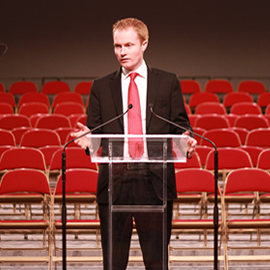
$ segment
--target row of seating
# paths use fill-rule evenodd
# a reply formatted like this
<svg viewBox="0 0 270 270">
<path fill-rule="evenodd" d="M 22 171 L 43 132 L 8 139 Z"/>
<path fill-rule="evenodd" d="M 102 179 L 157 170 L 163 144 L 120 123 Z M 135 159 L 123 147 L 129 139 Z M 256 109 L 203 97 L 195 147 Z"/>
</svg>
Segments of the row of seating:
<svg viewBox="0 0 270 270">
<path fill-rule="evenodd" d="M 60 93 L 67 92 L 71 92 L 71 88 L 70 88 L 69 84 L 63 81 L 53 81 L 45 82 L 42 87 L 40 91 L 35 83 L 31 81 L 18 81 L 13 83 L 12 83 L 8 90 L 6 90 L 3 84 L 4 83 L 0 83 L 0 92 L 8 92 L 14 95 L 21 95 L 25 93 L 32 92 L 40 92 L 49 95 L 54 95 Z M 92 84 L 92 81 L 82 81 L 84 82 L 80 82 L 74 87 L 74 92 L 84 95 L 89 95 Z"/>
<path fill-rule="evenodd" d="M 86 107 L 88 106 L 88 95 L 85 103 L 83 95 L 77 92 L 65 92 L 59 93 L 52 97 L 52 102 L 49 98 L 45 93 L 33 92 L 29 92 L 22 94 L 19 98 L 17 103 L 13 94 L 4 92 L 0 92 L 0 98 L 1 102 L 9 103 L 17 112 L 22 107 L 24 103 L 34 102 L 43 103 L 47 107 L 52 110 L 56 107 L 57 104 L 64 102 L 74 102 Z M 221 104 L 220 99 L 216 94 L 209 92 L 199 92 L 191 95 L 188 100 L 186 98 L 185 100 L 189 107 L 194 111 L 197 106 L 202 103 L 207 102 L 220 103 L 219 109 L 216 103 L 216 113 L 224 113 L 229 112 L 232 106 L 237 103 L 242 102 L 254 103 L 254 99 L 250 94 L 243 92 L 232 92 L 225 95 Z M 259 113 L 267 107 L 270 103 L 270 92 L 266 92 L 259 95 L 256 103 L 258 106 Z M 256 110 L 255 113 L 258 113 Z"/>
<path fill-rule="evenodd" d="M 47 176 L 41 171 L 30 169 L 16 169 L 5 173 L 0 184 L 0 203 L 5 205 L 12 204 L 13 214 L 0 221 L 0 234 L 20 234 L 24 235 L 40 233 L 44 235 L 41 243 L 46 255 L 40 258 L 34 255 L 26 259 L 25 256 L 17 256 L 13 258 L 13 262 L 18 261 L 38 262 L 38 260 L 48 263 L 48 269 L 53 269 L 53 263 L 61 262 L 61 258 L 57 257 L 56 250 L 62 249 L 56 246 L 55 237 L 62 232 L 61 212 L 62 196 L 62 179 L 60 175 L 53 193 L 51 193 Z M 237 233 L 256 233 L 257 240 L 251 247 L 249 238 L 249 249 L 264 249 L 261 245 L 261 238 L 265 233 L 269 234 L 270 223 L 269 214 L 270 192 L 270 174 L 264 170 L 252 168 L 232 170 L 226 178 L 224 190 L 218 189 L 218 199 L 219 217 L 218 221 L 219 247 L 219 261 L 224 263 L 224 269 L 229 269 L 229 263 L 237 258 L 229 256 L 231 249 L 242 246 L 230 246 L 231 236 Z M 196 233 L 198 238 L 194 247 L 190 244 L 189 249 L 209 249 L 208 234 L 213 232 L 214 176 L 212 172 L 200 169 L 183 169 L 176 172 L 176 180 L 178 197 L 174 204 L 174 215 L 172 225 L 172 235 L 178 236 L 182 234 Z M 97 172 L 89 169 L 66 169 L 66 186 L 67 221 L 66 228 L 68 234 L 78 235 L 92 232 L 98 234 L 100 225 L 96 209 L 96 196 Z M 198 260 L 200 263 L 213 260 L 213 256 L 193 256 L 193 258 L 175 254 L 175 250 L 181 248 L 181 241 L 177 237 L 170 244 L 169 260 L 170 264 Z M 70 257 L 68 261 L 87 262 L 102 262 L 102 257 L 93 255 L 89 252 L 87 258 L 80 256 L 74 258 Z M 251 261 L 261 260 L 270 261 L 269 256 L 252 255 L 247 259 Z M 182 209 L 184 205 L 193 206 L 199 210 L 187 214 Z M 100 249 L 100 241 L 98 235 L 95 239 L 96 243 L 96 249 Z M 37 209 L 38 204 L 41 213 L 35 214 L 32 209 Z M 11 259 L 1 256 L 2 263 Z M 200 236 L 203 232 L 204 240 L 200 245 Z M 4 241 L 1 241 L 1 250 L 5 250 Z M 13 249 L 27 248 L 16 245 Z M 246 257 L 241 256 L 239 260 L 246 261 Z M 20 212 L 13 206 L 20 205 Z M 233 211 L 237 204 L 237 214 Z M 132 260 L 142 261 L 141 257 Z M 78 246 L 73 248 L 77 250 L 82 250 Z M 233 210 L 230 205 L 234 206 Z"/>
<path fill-rule="evenodd" d="M 251 80 L 244 80 L 239 83 L 236 90 L 230 81 L 225 79 L 212 79 L 208 80 L 204 88 L 204 92 L 216 93 L 220 93 L 243 92 L 253 94 L 259 94 L 267 92 L 266 88 L 263 83 L 259 81 Z M 48 94 L 56 94 L 60 92 L 67 92 L 71 91 L 70 87 L 66 82 L 60 81 L 51 81 L 44 83 L 40 92 Z M 34 82 L 26 81 L 19 81 L 12 83 L 8 91 L 13 94 L 18 95 L 22 94 L 26 92 L 38 92 L 38 88 Z M 201 85 L 195 80 L 180 80 L 181 85 L 183 94 L 191 94 L 195 93 L 202 92 Z M 88 81 L 84 82 L 79 82 L 75 87 L 74 91 L 83 94 L 89 94 L 92 83 L 92 81 Z M 7 91 L 2 83 L 0 83 L 0 92 Z"/>
</svg>

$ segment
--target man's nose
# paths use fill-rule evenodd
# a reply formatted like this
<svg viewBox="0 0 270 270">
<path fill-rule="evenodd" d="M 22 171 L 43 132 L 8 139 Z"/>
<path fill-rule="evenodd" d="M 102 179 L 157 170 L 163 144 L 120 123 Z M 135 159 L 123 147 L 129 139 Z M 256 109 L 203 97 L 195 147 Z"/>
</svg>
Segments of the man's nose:
<svg viewBox="0 0 270 270">
<path fill-rule="evenodd" d="M 121 55 L 125 55 L 126 53 L 125 47 L 123 46 L 122 46 L 120 51 Z"/>
</svg>

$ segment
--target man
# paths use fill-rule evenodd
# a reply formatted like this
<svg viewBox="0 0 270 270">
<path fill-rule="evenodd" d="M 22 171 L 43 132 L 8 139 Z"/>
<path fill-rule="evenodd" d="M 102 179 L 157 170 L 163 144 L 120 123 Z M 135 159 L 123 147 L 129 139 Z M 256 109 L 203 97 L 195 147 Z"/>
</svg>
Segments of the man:
<svg viewBox="0 0 270 270">
<path fill-rule="evenodd" d="M 145 62 L 143 56 L 148 44 L 149 36 L 147 26 L 138 19 L 128 18 L 116 22 L 113 27 L 114 52 L 121 66 L 120 70 L 94 81 L 91 91 L 88 110 L 87 127 L 79 124 L 80 131 L 73 134 L 74 137 L 94 128 L 119 115 L 127 110 L 128 105 L 132 103 L 133 107 L 125 116 L 101 128 L 96 132 L 104 134 L 130 134 L 138 132 L 144 134 L 183 134 L 182 130 L 159 119 L 150 112 L 148 104 L 153 104 L 156 113 L 169 120 L 190 130 L 190 124 L 185 109 L 179 81 L 176 75 L 149 67 Z M 113 247 L 112 260 L 113 270 L 122 270 L 126 269 L 129 253 L 130 242 L 134 220 L 135 223 L 146 269 L 163 269 L 162 262 L 162 213 L 136 213 L 113 213 Z M 114 168 L 115 180 L 120 185 L 115 185 L 113 204 L 162 205 L 162 168 L 161 164 L 143 163 L 138 166 L 118 163 Z M 104 264 L 104 269 L 108 269 L 109 262 L 108 255 L 108 216 L 109 212 L 108 205 L 108 165 L 100 163 L 97 196 L 97 200 L 99 207 Z M 167 172 L 167 245 L 170 239 L 173 201 L 177 197 L 173 162 L 167 164 Z M 133 155 L 128 147 L 124 147 L 123 151 L 132 158 L 139 159 L 147 158 L 150 153 L 149 146 L 146 142 L 142 142 Z M 196 140 L 188 136 L 188 158 L 191 158 L 195 150 Z M 133 116 L 138 123 L 134 131 L 129 130 L 136 124 L 131 124 L 129 118 L 133 110 L 137 113 Z M 76 141 L 82 147 L 87 149 L 87 141 L 84 137 Z M 130 91 L 137 90 L 137 101 L 131 100 Z M 183 133 L 189 136 L 189 131 Z"/>
</svg>

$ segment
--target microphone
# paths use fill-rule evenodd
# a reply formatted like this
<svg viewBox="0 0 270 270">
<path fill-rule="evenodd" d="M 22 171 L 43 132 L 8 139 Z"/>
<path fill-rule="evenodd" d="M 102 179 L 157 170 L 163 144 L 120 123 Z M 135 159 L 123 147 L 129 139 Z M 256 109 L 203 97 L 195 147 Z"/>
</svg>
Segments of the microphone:
<svg viewBox="0 0 270 270">
<path fill-rule="evenodd" d="M 170 124 L 183 130 L 183 131 L 187 131 L 194 135 L 207 141 L 212 144 L 216 151 L 216 149 L 217 149 L 215 144 L 210 140 L 208 138 L 201 136 L 203 135 L 198 134 L 191 130 L 175 123 L 155 113 L 153 109 L 154 107 L 154 106 L 151 102 L 148 107 L 149 107 L 149 109 L 153 115 L 162 120 Z"/>
<path fill-rule="evenodd" d="M 94 128 L 82 134 L 77 137 L 76 137 L 69 141 L 65 144 L 64 149 L 65 151 L 65 149 L 69 144 L 78 139 L 104 126 L 120 118 L 126 114 L 129 110 L 133 108 L 133 106 L 134 105 L 130 104 L 128 105 L 128 109 L 123 113 L 109 120 L 104 123 L 100 124 L 102 125 L 97 126 Z"/>
<path fill-rule="evenodd" d="M 194 135 L 195 135 L 202 139 L 207 141 L 212 144 L 215 150 L 214 157 L 214 165 L 215 171 L 214 169 L 215 189 L 214 218 L 213 222 L 214 224 L 214 269 L 217 270 L 218 260 L 218 214 L 218 164 L 218 153 L 217 148 L 213 141 L 190 130 L 171 121 L 159 115 L 154 112 L 154 106 L 151 102 L 149 105 L 149 109 L 153 115 L 162 120 L 168 123 L 185 131 L 187 131 Z"/>
</svg>

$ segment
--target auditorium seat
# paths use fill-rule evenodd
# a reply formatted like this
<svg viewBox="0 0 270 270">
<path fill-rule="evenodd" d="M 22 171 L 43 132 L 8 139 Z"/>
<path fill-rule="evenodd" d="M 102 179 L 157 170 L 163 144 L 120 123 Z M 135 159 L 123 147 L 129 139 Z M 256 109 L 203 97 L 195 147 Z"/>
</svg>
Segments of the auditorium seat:
<svg viewBox="0 0 270 270">
<path fill-rule="evenodd" d="M 247 135 L 249 131 L 250 130 L 245 129 L 247 128 L 232 127 L 231 128 L 231 129 L 238 133 L 238 134 L 240 138 L 242 146 L 243 145 L 245 145 Z"/>
<path fill-rule="evenodd" d="M 264 84 L 258 81 L 252 80 L 244 80 L 246 81 L 241 81 L 238 86 L 237 91 L 240 92 L 246 92 L 246 93 L 258 95 L 262 93 L 266 92 L 266 90 Z"/>
<path fill-rule="evenodd" d="M 21 147 L 17 147 L 15 148 L 11 148 L 3 153 L 1 157 L 0 167 L 0 171 L 7 171 L 15 169 L 24 168 L 34 169 L 44 171 L 42 172 L 46 173 L 46 169 L 45 160 L 43 155 L 41 151 L 35 148 Z"/>
<path fill-rule="evenodd" d="M 261 110 L 260 106 L 255 103 L 247 102 L 241 102 L 234 104 L 231 108 L 230 113 L 238 115 L 249 114 L 262 114 L 262 110 Z"/>
<path fill-rule="evenodd" d="M 207 81 L 207 82 L 205 86 L 205 92 L 209 92 L 217 94 L 225 94 L 234 92 L 233 86 L 231 82 L 227 80 L 223 79 L 214 79 Z"/>
<path fill-rule="evenodd" d="M 13 107 L 14 111 L 16 107 L 16 102 L 14 97 L 13 94 L 12 94 L 8 92 L 0 92 L 0 101 L 1 103 L 5 103 L 9 104 Z"/>
<path fill-rule="evenodd" d="M 180 82 L 182 93 L 182 94 L 186 95 L 184 94 L 192 94 L 202 92 L 201 89 L 200 85 L 197 81 L 193 80 L 181 80 Z"/>
<path fill-rule="evenodd" d="M 74 102 L 79 104 L 83 106 L 84 106 L 84 103 L 82 97 L 79 93 L 71 92 L 63 92 L 58 94 L 54 97 L 52 105 L 52 109 L 54 109 L 58 103 L 59 104 L 65 102 Z"/>
<path fill-rule="evenodd" d="M 188 114 L 188 116 L 190 123 L 191 127 L 194 127 L 195 123 L 197 118 L 201 117 L 201 115 L 192 114 Z"/>
<path fill-rule="evenodd" d="M 40 113 L 41 114 L 48 114 L 49 112 L 48 106 L 43 103 L 39 102 L 29 102 L 31 103 L 26 103 L 22 104 L 22 105 L 19 109 L 18 114 L 27 116 L 28 117 L 29 117 L 36 114 Z"/>
<path fill-rule="evenodd" d="M 202 168 L 206 167 L 205 166 L 206 160 L 209 153 L 209 152 L 213 150 L 213 145 L 212 147 L 204 145 L 203 146 L 201 145 L 197 145 L 196 147 L 196 151 L 198 154 L 200 158 Z"/>
<path fill-rule="evenodd" d="M 42 85 L 41 93 L 43 93 L 47 95 L 55 95 L 59 93 L 66 92 L 70 92 L 70 88 L 68 84 L 66 82 L 60 81 L 50 81 L 45 83 L 44 83 L 43 87 Z"/>
<path fill-rule="evenodd" d="M 1 82 L 0 83 L 0 92 L 5 92 L 6 91 L 5 88 L 4 84 Z"/>
<path fill-rule="evenodd" d="M 14 111 L 13 107 L 9 104 L 4 102 L 0 102 L 0 115 L 7 114 L 13 114 L 14 112 Z"/>
<path fill-rule="evenodd" d="M 204 114 L 206 115 L 201 115 L 200 117 L 196 119 L 194 126 L 195 127 L 199 127 L 207 130 L 211 129 L 222 128 L 229 128 L 230 126 L 230 124 L 228 120 L 224 115 L 212 114 Z"/>
<path fill-rule="evenodd" d="M 20 147 L 32 147 L 37 148 L 48 145 L 59 145 L 60 147 L 61 143 L 60 138 L 56 131 L 48 129 L 32 129 L 27 131 L 26 131 L 21 138 Z"/>
<path fill-rule="evenodd" d="M 190 108 L 188 104 L 184 103 L 186 104 L 184 104 L 185 108 L 187 114 L 191 114 L 192 113 Z"/>
<path fill-rule="evenodd" d="M 80 118 L 86 116 L 87 118 L 87 115 L 85 114 L 72 114 L 68 116 L 69 121 L 70 119 L 71 127 L 75 127 L 77 126 L 77 122 L 79 119 Z"/>
<path fill-rule="evenodd" d="M 258 96 L 257 103 L 261 108 L 264 113 L 266 109 L 266 108 L 270 103 L 270 92 L 264 92 L 266 93 L 262 93 Z"/>
<path fill-rule="evenodd" d="M 0 128 L 10 130 L 17 127 L 31 127 L 31 124 L 29 119 L 27 116 L 18 114 L 5 114 L 0 116 Z"/>
<path fill-rule="evenodd" d="M 270 172 L 270 150 L 269 148 L 267 149 L 263 149 L 260 153 L 258 157 L 257 166 L 257 168 L 261 169 L 266 170 L 269 172 Z"/>
<path fill-rule="evenodd" d="M 260 128 L 268 128 L 269 126 L 268 120 L 261 114 L 243 114 L 245 115 L 240 115 L 236 118 L 235 122 L 234 127 L 244 128 L 248 130 L 250 130 Z"/>
<path fill-rule="evenodd" d="M 61 144 L 64 145 L 67 143 L 67 139 L 69 138 L 69 134 L 72 132 L 74 132 L 74 128 L 72 127 L 60 127 L 54 130 L 58 133 L 58 136 L 59 134 L 61 140 Z"/>
<path fill-rule="evenodd" d="M 235 104 L 235 103 L 244 102 L 254 102 L 252 97 L 249 93 L 243 92 L 232 92 L 225 95 L 223 100 L 223 104 L 226 108 L 229 113 L 231 106 Z"/>
<path fill-rule="evenodd" d="M 262 152 L 263 148 L 255 146 L 251 146 L 243 145 L 239 147 L 241 149 L 249 153 L 250 156 L 252 161 L 253 167 L 256 167 L 257 166 L 258 158 L 259 154 Z"/>
<path fill-rule="evenodd" d="M 202 168 L 199 155 L 195 152 L 192 157 L 193 158 L 187 159 L 185 163 L 177 163 L 179 162 L 174 163 L 174 166 L 176 171 L 180 169 L 193 168 Z"/>
<path fill-rule="evenodd" d="M 196 93 L 192 94 L 190 98 L 189 103 L 188 103 L 192 111 L 194 111 L 196 106 L 201 103 L 206 102 L 215 102 L 220 103 L 218 96 L 216 94 L 207 92 L 199 92 L 201 93 Z"/>
<path fill-rule="evenodd" d="M 68 128 L 72 127 L 71 126 L 69 119 L 65 116 L 61 114 L 43 114 L 45 115 L 40 115 L 36 122 L 35 127 L 36 128 L 55 129 L 62 127 Z"/>
<path fill-rule="evenodd" d="M 214 129 L 208 130 L 202 135 L 212 141 L 218 148 L 223 147 L 237 147 L 241 146 L 241 141 L 239 136 L 237 132 L 236 132 L 231 129 L 221 128 L 223 129 Z M 212 146 L 213 145 L 209 142 L 203 139 L 201 139 L 200 145 Z"/>
<path fill-rule="evenodd" d="M 58 145 L 47 145 L 37 148 L 43 153 L 45 161 L 46 167 L 48 170 L 49 168 L 53 154 L 58 150 L 63 150 L 62 146 Z"/>
<path fill-rule="evenodd" d="M 225 114 L 227 113 L 225 108 L 223 104 L 222 103 L 212 102 L 204 102 L 199 104 L 198 104 L 195 109 L 195 114 L 209 114 L 213 113 L 218 114 Z"/>
<path fill-rule="evenodd" d="M 19 81 L 12 83 L 9 89 L 9 93 L 13 94 L 14 95 L 23 95 L 24 93 L 31 92 L 38 92 L 38 90 L 37 86 L 34 82 L 28 81 Z"/>
<path fill-rule="evenodd" d="M 270 104 L 268 105 L 267 106 L 265 111 L 265 115 L 270 115 Z"/>
<path fill-rule="evenodd" d="M 199 134 L 197 135 L 201 135 L 202 136 L 206 130 L 202 128 L 198 127 L 193 127 L 193 132 Z M 198 146 L 199 145 L 201 140 L 201 138 L 195 134 L 194 133 L 194 137 L 197 141 Z"/>
<path fill-rule="evenodd" d="M 62 102 L 64 103 L 57 104 L 55 108 L 53 113 L 56 114 L 62 114 L 66 116 L 68 116 L 72 114 L 84 114 L 85 112 L 84 107 L 80 104 L 73 102 Z"/>
<path fill-rule="evenodd" d="M 234 114 L 230 113 L 228 113 L 224 115 L 227 119 L 229 121 L 230 127 L 234 127 L 235 121 L 236 119 L 239 115 Z"/>
<path fill-rule="evenodd" d="M 223 182 L 224 183 L 227 175 L 230 171 L 241 168 L 252 168 L 253 166 L 252 161 L 249 154 L 245 151 L 241 149 L 237 148 L 218 148 L 218 170 L 220 175 L 221 173 Z M 208 170 L 214 171 L 215 167 L 214 166 L 214 155 L 215 151 L 213 149 L 208 155 L 206 161 L 205 169 Z"/>
<path fill-rule="evenodd" d="M 86 81 L 82 82 L 79 82 L 75 87 L 74 92 L 77 93 L 81 94 L 82 95 L 89 95 L 90 93 L 91 88 L 93 83 L 92 81 Z"/>
<path fill-rule="evenodd" d="M 11 131 L 15 138 L 16 144 L 17 145 L 19 145 L 22 137 L 25 132 L 33 128 L 31 127 L 15 127 L 17 128 L 13 128 Z"/>
<path fill-rule="evenodd" d="M 270 128 L 258 128 L 260 129 L 255 129 L 250 131 L 247 136 L 246 139 L 245 145 L 262 147 L 263 148 L 270 148 L 270 139 L 269 141 L 270 135 Z"/>
<path fill-rule="evenodd" d="M 12 146 L 16 146 L 15 138 L 11 131 L 5 129 L 1 129 L 0 127 L 0 135 L 1 139 L 0 142 L 0 146 L 8 146 L 6 145 Z"/>
<path fill-rule="evenodd" d="M 50 107 L 50 103 L 48 97 L 48 96 L 43 93 L 34 92 L 30 92 L 28 93 L 24 93 L 20 98 L 18 104 L 18 108 L 19 108 L 25 103 L 29 103 L 33 102 L 44 103 L 49 109 Z"/>
</svg>

